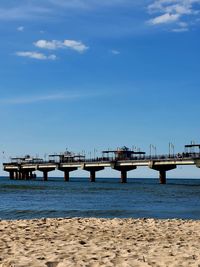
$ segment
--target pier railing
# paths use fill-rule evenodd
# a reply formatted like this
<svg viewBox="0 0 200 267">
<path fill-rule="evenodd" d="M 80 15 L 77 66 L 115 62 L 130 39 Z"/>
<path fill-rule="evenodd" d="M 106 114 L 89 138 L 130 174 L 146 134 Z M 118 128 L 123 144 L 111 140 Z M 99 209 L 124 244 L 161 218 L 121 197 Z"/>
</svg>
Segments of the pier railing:
<svg viewBox="0 0 200 267">
<path fill-rule="evenodd" d="M 76 170 L 80 168 L 90 173 L 90 181 L 95 182 L 96 172 L 100 171 L 107 167 L 111 167 L 113 169 L 121 172 L 121 182 L 126 184 L 127 180 L 127 172 L 135 169 L 138 167 L 148 167 L 154 170 L 159 171 L 159 179 L 161 184 L 166 184 L 166 172 L 175 169 L 179 165 L 194 165 L 200 169 L 200 153 L 179 153 L 177 154 L 149 155 L 143 155 L 145 154 L 126 156 L 128 155 L 110 157 L 110 156 L 97 157 L 88 159 L 83 157 L 79 158 L 68 158 L 60 157 L 56 159 L 43 160 L 34 158 L 27 157 L 23 158 L 15 158 L 15 160 L 9 163 L 3 163 L 4 171 L 9 172 L 10 180 L 14 179 L 18 180 L 23 179 L 35 179 L 36 176 L 35 171 L 39 171 L 43 172 L 43 177 L 44 181 L 48 181 L 48 173 L 52 171 L 57 170 L 64 172 L 64 180 L 69 182 L 69 173 Z"/>
<path fill-rule="evenodd" d="M 100 157 L 81 159 L 76 159 L 64 160 L 58 159 L 52 160 L 42 160 L 41 162 L 41 159 L 37 161 L 38 160 L 20 160 L 13 162 L 7 163 L 2 164 L 4 165 L 17 165 L 44 164 L 48 164 L 77 163 L 95 163 L 100 162 L 104 163 L 106 162 L 129 161 L 136 161 L 134 162 L 141 161 L 150 161 L 157 160 L 155 161 L 182 160 L 195 159 L 200 158 L 200 153 L 179 153 L 177 154 L 172 154 L 152 155 L 143 155 L 135 156 L 127 158 L 119 159 L 116 157 Z"/>
</svg>

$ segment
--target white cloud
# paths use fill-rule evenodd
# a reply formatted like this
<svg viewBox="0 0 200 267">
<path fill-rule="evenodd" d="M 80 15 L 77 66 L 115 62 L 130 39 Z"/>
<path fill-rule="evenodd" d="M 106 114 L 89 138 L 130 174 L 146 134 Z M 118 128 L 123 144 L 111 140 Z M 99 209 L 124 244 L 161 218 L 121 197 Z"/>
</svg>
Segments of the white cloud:
<svg viewBox="0 0 200 267">
<path fill-rule="evenodd" d="M 36 46 L 36 47 L 45 49 L 54 50 L 60 48 L 62 48 L 62 43 L 59 41 L 54 40 L 50 41 L 42 40 L 38 40 L 38 41 L 33 44 Z"/>
<path fill-rule="evenodd" d="M 25 57 L 41 60 L 55 60 L 57 59 L 56 55 L 52 54 L 53 55 L 48 55 L 48 56 L 42 53 L 31 51 L 19 51 L 21 52 L 16 52 L 16 55 L 21 57 Z"/>
<path fill-rule="evenodd" d="M 148 10 L 149 14 L 153 15 L 153 19 L 149 20 L 150 24 L 154 25 L 161 24 L 173 23 L 180 27 L 181 28 L 173 29 L 178 32 L 189 30 L 188 29 L 189 24 L 184 21 L 188 21 L 194 24 L 194 21 L 196 21 L 196 17 L 200 12 L 200 0 L 154 0 L 153 3 L 149 4 L 148 6 Z"/>
<path fill-rule="evenodd" d="M 115 55 L 119 55 L 120 53 L 120 51 L 116 50 L 111 50 L 111 53 Z"/>
<path fill-rule="evenodd" d="M 50 41 L 44 40 L 39 40 L 33 44 L 39 48 L 45 49 L 54 50 L 62 48 L 69 48 L 78 52 L 81 53 L 85 52 L 89 47 L 86 46 L 86 45 L 79 41 L 71 40 L 66 40 L 62 41 L 54 40 Z"/>
<path fill-rule="evenodd" d="M 24 26 L 19 26 L 17 29 L 17 31 L 23 32 L 24 30 Z"/>
<path fill-rule="evenodd" d="M 174 22 L 178 20 L 180 16 L 179 14 L 171 14 L 167 13 L 162 15 L 161 15 L 154 18 L 149 21 L 151 24 L 155 25 L 157 24 L 170 23 Z"/>
<path fill-rule="evenodd" d="M 81 53 L 86 51 L 89 47 L 88 47 L 81 42 L 72 40 L 64 40 L 64 43 L 63 41 L 64 46 L 65 46 L 74 50 Z"/>
</svg>

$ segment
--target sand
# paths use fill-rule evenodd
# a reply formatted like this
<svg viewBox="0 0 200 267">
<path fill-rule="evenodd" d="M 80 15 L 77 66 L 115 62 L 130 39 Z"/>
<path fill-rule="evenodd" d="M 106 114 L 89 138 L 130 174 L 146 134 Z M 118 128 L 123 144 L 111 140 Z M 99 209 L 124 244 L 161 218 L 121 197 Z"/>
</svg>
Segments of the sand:
<svg viewBox="0 0 200 267">
<path fill-rule="evenodd" d="M 86 266 L 91 267 L 104 266 L 108 267 L 113 266 L 121 266 L 119 267 L 132 266 L 136 267 L 145 266 L 175 266 L 179 267 L 183 266 L 187 267 L 191 266 L 200 267 L 200 221 L 184 220 L 127 219 L 95 219 L 67 218 L 65 219 L 42 219 L 36 220 L 0 221 L 0 267 L 6 267 L 10 266 L 15 267 L 29 266 L 38 267 L 49 267 Z"/>
</svg>

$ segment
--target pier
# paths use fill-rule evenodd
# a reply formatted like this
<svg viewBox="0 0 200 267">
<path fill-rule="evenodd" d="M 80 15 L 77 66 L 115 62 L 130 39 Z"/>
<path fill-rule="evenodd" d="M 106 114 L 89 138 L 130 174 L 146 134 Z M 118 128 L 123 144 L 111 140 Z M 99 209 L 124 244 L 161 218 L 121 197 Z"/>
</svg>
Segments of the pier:
<svg viewBox="0 0 200 267">
<path fill-rule="evenodd" d="M 69 182 L 70 180 L 70 173 L 79 169 L 89 172 L 89 178 L 90 182 L 96 182 L 96 172 L 100 171 L 106 168 L 111 168 L 116 171 L 120 172 L 121 183 L 127 183 L 127 172 L 140 167 L 147 167 L 158 172 L 159 172 L 159 180 L 160 184 L 166 184 L 166 173 L 171 170 L 176 169 L 177 166 L 184 165 L 193 165 L 196 167 L 200 168 L 200 144 L 185 145 L 185 152 L 176 154 L 160 155 L 148 155 L 144 152 L 131 150 L 126 147 L 119 148 L 115 150 L 107 150 L 102 152 L 102 156 L 88 159 L 83 155 L 74 153 L 67 151 L 63 153 L 50 155 L 48 161 L 40 158 L 33 158 L 29 156 L 12 158 L 10 163 L 3 163 L 3 167 L 4 171 L 8 172 L 11 180 L 27 180 L 36 178 L 35 172 L 39 171 L 43 173 L 43 180 L 48 182 L 48 173 L 55 170 L 63 171 L 64 181 Z"/>
</svg>

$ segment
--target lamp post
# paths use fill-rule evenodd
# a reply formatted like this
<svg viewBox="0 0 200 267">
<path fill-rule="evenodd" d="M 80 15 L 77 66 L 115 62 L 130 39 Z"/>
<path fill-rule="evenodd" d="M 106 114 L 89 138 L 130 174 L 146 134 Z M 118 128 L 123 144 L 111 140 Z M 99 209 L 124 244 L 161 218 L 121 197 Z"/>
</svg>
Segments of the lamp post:
<svg viewBox="0 0 200 267">
<path fill-rule="evenodd" d="M 174 146 L 171 142 L 172 152 L 173 158 L 174 156 Z"/>
<path fill-rule="evenodd" d="M 172 157 L 170 156 L 174 157 L 174 146 L 170 141 L 169 144 L 169 157 Z"/>
<path fill-rule="evenodd" d="M 149 152 L 150 155 L 150 159 L 151 157 L 151 143 L 150 146 L 150 154 Z"/>
<path fill-rule="evenodd" d="M 152 149 L 152 144 L 150 144 L 150 157 L 151 159 Z"/>
<path fill-rule="evenodd" d="M 97 148 L 96 150 L 94 147 L 94 161 L 96 158 Z"/>
<path fill-rule="evenodd" d="M 153 146 L 154 152 L 155 154 L 154 154 L 156 158 L 156 154 L 157 154 L 156 151 L 156 146 Z"/>
</svg>

